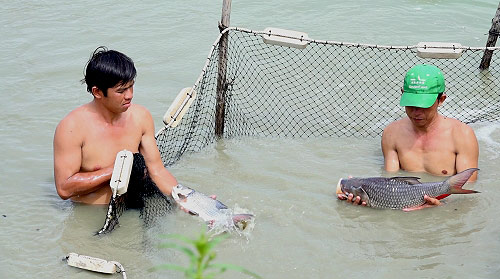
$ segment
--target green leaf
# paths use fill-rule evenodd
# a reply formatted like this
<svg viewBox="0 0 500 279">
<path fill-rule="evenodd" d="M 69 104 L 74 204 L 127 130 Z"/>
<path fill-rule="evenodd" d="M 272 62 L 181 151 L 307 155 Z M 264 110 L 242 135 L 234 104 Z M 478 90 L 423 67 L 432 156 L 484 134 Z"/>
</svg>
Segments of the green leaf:
<svg viewBox="0 0 500 279">
<path fill-rule="evenodd" d="M 159 246 L 162 248 L 171 248 L 180 251 L 189 257 L 190 261 L 190 267 L 184 267 L 171 264 L 166 264 L 155 267 L 153 270 L 162 269 L 170 269 L 184 272 L 185 278 L 198 279 L 212 279 L 228 270 L 232 270 L 249 275 L 254 278 L 261 278 L 259 275 L 239 266 L 228 264 L 214 264 L 210 263 L 216 258 L 216 252 L 211 250 L 223 240 L 229 237 L 229 234 L 218 235 L 214 237 L 210 237 L 205 228 L 196 239 L 190 239 L 182 235 L 173 234 L 169 235 L 162 235 L 161 238 L 176 239 L 194 247 L 189 247 L 173 243 L 164 243 Z M 209 268 L 213 271 L 208 272 Z"/>
</svg>

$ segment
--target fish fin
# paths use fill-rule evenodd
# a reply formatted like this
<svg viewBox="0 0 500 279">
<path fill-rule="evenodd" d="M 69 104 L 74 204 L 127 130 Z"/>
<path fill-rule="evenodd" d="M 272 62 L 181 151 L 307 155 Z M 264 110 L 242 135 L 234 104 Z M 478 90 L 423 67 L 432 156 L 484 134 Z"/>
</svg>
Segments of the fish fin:
<svg viewBox="0 0 500 279">
<path fill-rule="evenodd" d="M 411 185 L 421 184 L 420 180 L 419 182 L 420 177 L 392 177 L 389 179 L 394 180 L 396 180 L 409 183 Z"/>
<path fill-rule="evenodd" d="M 443 199 L 449 196 L 451 194 L 444 194 L 440 195 L 436 197 L 435 198 L 439 200 Z"/>
<path fill-rule="evenodd" d="M 216 208 L 219 209 L 228 209 L 228 207 L 224 204 L 218 200 L 216 200 Z"/>
<path fill-rule="evenodd" d="M 405 208 L 402 209 L 403 211 L 408 212 L 412 211 L 419 210 L 426 208 L 428 208 L 436 206 L 436 205 L 423 204 L 423 205 L 413 207 Z"/>
<path fill-rule="evenodd" d="M 463 185 L 465 184 L 475 171 L 480 170 L 477 168 L 470 168 L 468 169 L 463 171 L 452 176 L 446 180 L 448 184 L 449 182 L 450 188 L 450 193 L 453 194 L 464 194 L 479 193 L 478 191 L 462 189 Z"/>
</svg>

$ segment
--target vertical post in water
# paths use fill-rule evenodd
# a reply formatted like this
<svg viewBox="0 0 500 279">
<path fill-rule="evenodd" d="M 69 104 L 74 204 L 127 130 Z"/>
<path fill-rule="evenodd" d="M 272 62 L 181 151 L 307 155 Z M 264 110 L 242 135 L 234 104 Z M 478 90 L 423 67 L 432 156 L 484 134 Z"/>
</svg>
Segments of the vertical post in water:
<svg viewBox="0 0 500 279">
<path fill-rule="evenodd" d="M 228 33 L 225 33 L 221 38 L 219 42 L 218 55 L 218 66 L 217 89 L 215 120 L 215 135 L 219 138 L 223 137 L 224 129 L 225 105 L 226 101 L 227 83 L 226 77 L 227 55 L 228 37 Z M 223 0 L 222 14 L 221 18 L 221 22 L 219 24 L 219 28 L 221 32 L 226 28 L 229 27 L 230 22 L 231 0 Z"/>
<path fill-rule="evenodd" d="M 488 41 L 487 39 L 486 47 L 493 47 L 497 44 L 496 43 L 500 29 L 500 2 L 495 15 L 495 16 L 492 20 L 492 25 L 489 31 Z M 493 50 L 490 50 L 486 49 L 483 55 L 481 63 L 479 67 L 481 70 L 488 69 L 490 65 L 490 62 L 493 54 Z"/>
</svg>

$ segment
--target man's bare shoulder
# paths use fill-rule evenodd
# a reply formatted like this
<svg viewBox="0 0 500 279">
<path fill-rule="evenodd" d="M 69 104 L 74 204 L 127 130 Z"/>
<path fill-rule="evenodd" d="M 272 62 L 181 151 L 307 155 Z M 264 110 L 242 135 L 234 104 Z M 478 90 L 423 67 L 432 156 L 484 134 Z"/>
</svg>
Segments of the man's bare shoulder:
<svg viewBox="0 0 500 279">
<path fill-rule="evenodd" d="M 150 113 L 148 109 L 142 105 L 136 103 L 132 103 L 130 109 L 133 113 Z"/>
<path fill-rule="evenodd" d="M 384 129 L 384 133 L 400 133 L 404 127 L 405 128 L 412 124 L 411 123 L 407 117 L 400 119 L 392 122 L 385 127 Z"/>
<path fill-rule="evenodd" d="M 59 123 L 56 129 L 56 130 L 67 129 L 71 129 L 80 127 L 82 123 L 86 122 L 81 120 L 89 120 L 90 116 L 90 111 L 89 104 L 85 104 L 73 110 L 66 115 Z"/>
<path fill-rule="evenodd" d="M 88 129 L 84 123 L 93 123 L 92 119 L 91 121 L 92 115 L 91 110 L 88 103 L 79 107 L 73 110 L 66 115 L 58 124 L 55 130 L 54 137 L 54 148 L 59 147 L 71 145 L 82 145 L 84 137 Z"/>
<path fill-rule="evenodd" d="M 408 118 L 403 118 L 390 123 L 386 126 L 383 131 L 381 140 L 382 148 L 386 150 L 394 150 L 401 139 L 407 137 L 406 133 L 408 125 L 412 125 L 411 124 Z"/>
<path fill-rule="evenodd" d="M 446 117 L 445 118 L 447 125 L 449 125 L 452 130 L 454 135 L 456 136 L 461 135 L 467 135 L 474 134 L 472 127 L 461 121 L 454 118 L 450 118 Z"/>
<path fill-rule="evenodd" d="M 475 133 L 472 127 L 461 121 L 453 118 L 446 118 L 447 122 L 451 129 L 452 133 L 452 135 L 455 140 L 468 142 L 471 141 L 477 141 L 475 134 Z"/>
<path fill-rule="evenodd" d="M 135 117 L 133 118 L 138 118 L 144 121 L 144 120 L 151 119 L 152 121 L 152 117 L 150 111 L 145 107 L 139 104 L 134 104 L 136 103 L 132 104 L 129 110 L 129 112 Z"/>
</svg>

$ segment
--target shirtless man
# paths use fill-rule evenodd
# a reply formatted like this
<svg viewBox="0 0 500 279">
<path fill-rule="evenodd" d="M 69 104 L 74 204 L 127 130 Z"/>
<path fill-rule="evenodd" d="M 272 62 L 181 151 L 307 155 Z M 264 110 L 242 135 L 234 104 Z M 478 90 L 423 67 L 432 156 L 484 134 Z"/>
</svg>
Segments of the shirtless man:
<svg viewBox="0 0 500 279">
<path fill-rule="evenodd" d="M 435 175 L 443 175 L 450 176 L 469 168 L 477 168 L 478 164 L 479 150 L 477 139 L 472 128 L 455 119 L 445 117 L 438 113 L 438 107 L 442 105 L 446 99 L 444 78 L 440 69 L 431 65 L 423 64 L 412 67 L 405 76 L 400 105 L 405 107 L 407 117 L 389 124 L 384 130 L 381 143 L 384 157 L 385 170 L 389 172 L 395 172 L 401 169 L 412 172 L 425 172 Z M 440 204 L 439 200 L 425 196 L 427 203 L 422 206 L 413 209 L 419 209 Z M 338 199 L 345 199 L 358 205 L 361 198 L 346 197 L 340 194 Z M 475 181 L 477 177 L 476 171 L 468 181 Z"/>
<path fill-rule="evenodd" d="M 163 165 L 154 135 L 155 130 L 153 120 L 149 111 L 142 106 L 131 103 L 133 96 L 133 88 L 136 75 L 136 71 L 133 61 L 125 55 L 119 52 L 100 47 L 93 54 L 87 64 L 84 81 L 87 85 L 87 91 L 94 96 L 92 101 L 73 110 L 58 124 L 55 132 L 53 145 L 54 149 L 54 175 L 57 192 L 61 198 L 89 204 L 108 204 L 112 194 L 109 184 L 113 170 L 116 154 L 121 150 L 126 149 L 134 153 L 139 152 L 143 155 L 148 173 L 153 181 L 165 195 L 171 195 L 171 189 L 178 184 L 176 179 L 172 175 Z"/>
</svg>

